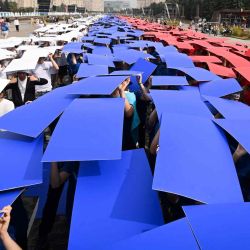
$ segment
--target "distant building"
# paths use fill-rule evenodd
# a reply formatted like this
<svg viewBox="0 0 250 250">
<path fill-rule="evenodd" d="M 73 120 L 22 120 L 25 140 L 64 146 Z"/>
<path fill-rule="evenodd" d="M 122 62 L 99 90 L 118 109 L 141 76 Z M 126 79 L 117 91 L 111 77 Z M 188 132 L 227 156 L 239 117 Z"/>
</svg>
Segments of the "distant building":
<svg viewBox="0 0 250 250">
<path fill-rule="evenodd" d="M 109 12 L 117 12 L 121 10 L 130 8 L 130 3 L 127 1 L 104 1 L 104 10 L 106 13 Z"/>
<path fill-rule="evenodd" d="M 104 1 L 102 0 L 85 0 L 84 3 L 85 6 L 88 11 L 99 12 L 104 12 Z"/>
<path fill-rule="evenodd" d="M 13 0 L 11 1 L 17 3 L 18 8 L 31 8 L 29 7 L 33 8 L 37 7 L 37 1 L 35 0 Z"/>
<path fill-rule="evenodd" d="M 248 27 L 250 27 L 250 10 L 236 9 L 222 9 L 224 10 L 216 11 L 213 14 L 212 21 L 215 22 L 223 23 L 229 25 L 240 25 Z"/>
<path fill-rule="evenodd" d="M 36 8 L 37 11 L 42 12 L 48 12 L 51 10 L 57 10 L 57 7 L 64 6 L 66 8 L 62 11 L 67 11 L 74 12 L 74 10 L 82 9 L 86 9 L 85 8 L 89 11 L 102 12 L 104 11 L 104 0 L 10 0 L 17 3 L 18 8 L 27 8 L 29 7 Z"/>
</svg>

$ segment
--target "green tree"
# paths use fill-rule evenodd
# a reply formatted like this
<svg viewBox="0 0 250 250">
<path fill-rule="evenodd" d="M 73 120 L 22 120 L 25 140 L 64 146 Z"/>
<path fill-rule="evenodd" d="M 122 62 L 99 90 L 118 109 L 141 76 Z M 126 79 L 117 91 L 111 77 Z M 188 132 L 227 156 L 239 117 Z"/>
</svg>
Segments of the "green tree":
<svg viewBox="0 0 250 250">
<path fill-rule="evenodd" d="M 3 11 L 9 11 L 9 4 L 8 0 L 5 0 L 3 4 Z"/>
<path fill-rule="evenodd" d="M 10 2 L 8 3 L 9 7 L 8 5 L 9 11 L 13 12 L 17 12 L 18 11 L 18 7 L 16 2 Z"/>
</svg>

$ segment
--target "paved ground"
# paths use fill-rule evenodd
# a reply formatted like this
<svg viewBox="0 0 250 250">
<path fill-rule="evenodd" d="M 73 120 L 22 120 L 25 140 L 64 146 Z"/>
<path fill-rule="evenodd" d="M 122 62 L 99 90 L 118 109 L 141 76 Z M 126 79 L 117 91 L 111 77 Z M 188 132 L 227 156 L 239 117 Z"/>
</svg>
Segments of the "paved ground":
<svg viewBox="0 0 250 250">
<path fill-rule="evenodd" d="M 10 26 L 9 36 L 7 37 L 25 37 L 29 36 L 29 34 L 33 32 L 33 30 L 37 28 L 34 24 L 33 27 L 29 21 L 21 21 L 20 24 L 20 31 L 18 32 L 16 32 L 15 27 L 13 24 L 13 21 L 10 25 Z"/>
</svg>

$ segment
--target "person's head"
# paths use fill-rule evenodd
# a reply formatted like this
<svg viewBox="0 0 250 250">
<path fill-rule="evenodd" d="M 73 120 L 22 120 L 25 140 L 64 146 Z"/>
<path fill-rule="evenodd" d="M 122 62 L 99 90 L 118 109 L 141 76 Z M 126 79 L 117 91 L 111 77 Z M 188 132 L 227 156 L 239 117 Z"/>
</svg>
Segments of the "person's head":
<svg viewBox="0 0 250 250">
<path fill-rule="evenodd" d="M 38 64 L 43 64 L 44 63 L 46 58 L 44 57 L 40 57 L 38 61 Z"/>
<path fill-rule="evenodd" d="M 25 72 L 21 72 L 21 71 L 17 73 L 17 76 L 20 81 L 24 81 L 27 77 L 27 73 Z"/>
</svg>

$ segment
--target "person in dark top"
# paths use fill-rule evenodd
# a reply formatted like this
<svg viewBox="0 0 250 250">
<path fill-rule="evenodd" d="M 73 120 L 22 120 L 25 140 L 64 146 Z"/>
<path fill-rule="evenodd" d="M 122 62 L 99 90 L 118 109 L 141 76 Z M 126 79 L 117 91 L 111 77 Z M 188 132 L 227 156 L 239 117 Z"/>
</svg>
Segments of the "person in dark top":
<svg viewBox="0 0 250 250">
<path fill-rule="evenodd" d="M 16 107 L 18 107 L 35 100 L 35 85 L 43 85 L 47 84 L 48 81 L 46 79 L 42 78 L 39 79 L 32 75 L 28 77 L 28 74 L 24 72 L 18 72 L 17 74 L 17 78 L 12 78 L 9 84 L 6 86 L 5 90 L 11 89 L 12 91 L 12 99 L 15 106 Z"/>
</svg>

